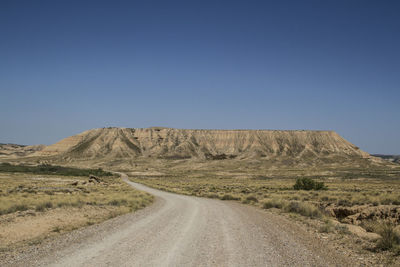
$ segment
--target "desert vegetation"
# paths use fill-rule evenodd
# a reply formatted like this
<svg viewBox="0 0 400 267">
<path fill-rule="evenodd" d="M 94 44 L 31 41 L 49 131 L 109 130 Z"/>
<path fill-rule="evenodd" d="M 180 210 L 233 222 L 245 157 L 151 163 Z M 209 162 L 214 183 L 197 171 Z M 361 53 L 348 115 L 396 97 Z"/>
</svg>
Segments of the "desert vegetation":
<svg viewBox="0 0 400 267">
<path fill-rule="evenodd" d="M 39 241 L 45 237 L 64 232 L 84 226 L 94 224 L 119 215 L 140 209 L 152 202 L 154 197 L 136 190 L 121 181 L 119 177 L 101 170 L 83 170 L 53 166 L 13 166 L 2 163 L 0 177 L 0 242 L 2 250 Z M 92 173 L 101 174 L 104 176 L 93 176 Z M 4 172 L 10 169 L 14 172 Z M 32 232 L 32 226 L 36 228 Z M 53 172 L 57 174 L 47 174 Z"/>
<path fill-rule="evenodd" d="M 298 190 L 327 190 L 327 188 L 324 183 L 325 182 L 317 182 L 310 178 L 298 178 L 297 177 L 296 182 L 293 186 L 293 189 Z"/>
<path fill-rule="evenodd" d="M 278 169 L 263 163 L 262 161 L 220 160 L 212 162 L 192 161 L 167 161 L 159 160 L 150 166 L 143 162 L 137 164 L 136 171 L 128 173 L 132 180 L 158 189 L 181 194 L 235 201 L 265 209 L 294 215 L 318 221 L 317 225 L 321 233 L 335 233 L 340 235 L 356 233 L 370 241 L 367 249 L 377 251 L 391 251 L 393 255 L 397 255 L 399 240 L 395 230 L 399 228 L 400 218 L 400 167 L 393 168 L 373 166 L 365 168 L 346 166 L 341 167 L 337 166 L 331 167 L 327 165 L 320 168 L 282 167 Z M 367 223 L 376 225 L 368 228 Z M 380 225 L 389 225 L 386 229 Z"/>
<path fill-rule="evenodd" d="M 17 173 L 25 173 L 54 175 L 73 176 L 87 176 L 91 175 L 102 176 L 112 176 L 113 174 L 109 172 L 104 171 L 100 168 L 96 169 L 83 169 L 70 167 L 66 167 L 48 164 L 34 165 L 11 164 L 9 163 L 0 163 L 0 172 Z"/>
</svg>

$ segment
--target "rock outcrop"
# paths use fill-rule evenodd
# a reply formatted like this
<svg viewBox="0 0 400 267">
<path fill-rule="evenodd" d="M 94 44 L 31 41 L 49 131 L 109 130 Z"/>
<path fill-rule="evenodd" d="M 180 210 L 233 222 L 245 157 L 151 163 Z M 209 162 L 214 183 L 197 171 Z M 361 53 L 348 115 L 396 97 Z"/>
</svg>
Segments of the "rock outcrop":
<svg viewBox="0 0 400 267">
<path fill-rule="evenodd" d="M 376 221 L 389 220 L 400 224 L 400 205 L 380 205 L 376 206 L 370 205 L 359 205 L 350 207 L 338 206 L 332 205 L 325 208 L 326 213 L 333 217 L 334 217 L 345 223 L 357 225 L 361 224 L 362 221 Z"/>
<path fill-rule="evenodd" d="M 38 156 L 61 156 L 69 159 L 124 158 L 150 157 L 154 158 L 175 159 L 198 158 L 213 160 L 239 158 L 237 159 L 254 158 L 276 159 L 278 158 L 311 160 L 323 158 L 335 162 L 339 160 L 372 158 L 368 153 L 364 152 L 332 131 L 305 131 L 301 130 L 295 131 L 269 130 L 190 130 L 154 127 L 152 128 L 102 128 L 90 130 L 77 135 L 66 138 L 55 144 L 48 146 L 33 155 Z"/>
</svg>

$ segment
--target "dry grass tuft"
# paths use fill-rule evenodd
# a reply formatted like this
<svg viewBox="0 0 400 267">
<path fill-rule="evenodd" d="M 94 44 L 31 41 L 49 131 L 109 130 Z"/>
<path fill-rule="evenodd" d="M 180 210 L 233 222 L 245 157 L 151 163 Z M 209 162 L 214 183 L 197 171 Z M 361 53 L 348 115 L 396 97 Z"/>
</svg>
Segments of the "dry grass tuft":
<svg viewBox="0 0 400 267">
<path fill-rule="evenodd" d="M 391 250 L 395 249 L 397 252 L 399 245 L 400 247 L 400 236 L 399 234 L 395 232 L 395 225 L 393 222 L 389 221 L 384 221 L 379 223 L 380 224 L 375 227 L 376 231 L 381 237 L 382 238 L 378 240 L 377 244 L 377 248 L 383 250 Z"/>
<path fill-rule="evenodd" d="M 296 201 L 291 201 L 285 208 L 286 211 L 289 212 L 297 213 L 304 216 L 312 218 L 321 218 L 322 216 L 322 214 L 318 208 L 317 208 L 313 205 L 309 203 L 305 203 Z"/>
</svg>

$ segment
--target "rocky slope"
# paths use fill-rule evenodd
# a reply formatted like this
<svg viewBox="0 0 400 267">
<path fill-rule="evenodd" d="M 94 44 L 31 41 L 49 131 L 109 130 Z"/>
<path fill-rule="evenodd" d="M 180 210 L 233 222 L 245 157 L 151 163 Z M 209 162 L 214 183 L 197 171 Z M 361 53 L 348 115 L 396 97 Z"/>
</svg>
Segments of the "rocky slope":
<svg viewBox="0 0 400 267">
<path fill-rule="evenodd" d="M 59 156 L 70 159 L 128 158 L 147 157 L 173 159 L 196 158 L 206 159 L 247 158 L 264 158 L 268 159 L 279 158 L 299 158 L 303 159 L 322 158 L 369 158 L 370 155 L 347 141 L 333 131 L 290 131 L 268 130 L 190 130 L 154 127 L 152 128 L 101 128 L 86 131 L 77 135 L 66 138 L 55 144 L 46 147 L 42 150 L 33 154 L 37 156 Z"/>
</svg>

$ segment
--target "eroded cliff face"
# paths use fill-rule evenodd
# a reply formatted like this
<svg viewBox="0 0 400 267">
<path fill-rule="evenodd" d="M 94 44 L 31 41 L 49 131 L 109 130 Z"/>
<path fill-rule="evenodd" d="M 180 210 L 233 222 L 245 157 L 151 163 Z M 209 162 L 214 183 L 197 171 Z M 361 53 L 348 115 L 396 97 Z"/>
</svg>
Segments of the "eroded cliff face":
<svg viewBox="0 0 400 267">
<path fill-rule="evenodd" d="M 268 130 L 192 130 L 152 127 L 154 128 L 104 128 L 89 130 L 77 135 L 66 138 L 55 144 L 51 145 L 36 153 L 37 156 L 62 156 L 81 159 L 90 158 L 124 158 L 147 157 L 177 159 L 186 158 L 220 159 L 231 158 L 268 158 L 286 157 L 296 158 L 333 157 L 364 158 L 369 157 L 368 153 L 362 151 L 333 131 L 290 131 Z"/>
</svg>

